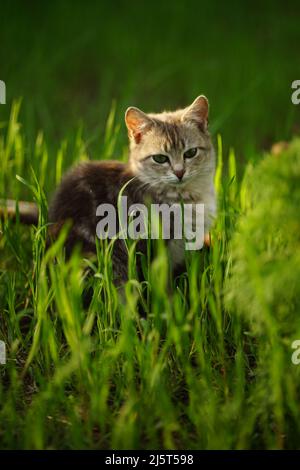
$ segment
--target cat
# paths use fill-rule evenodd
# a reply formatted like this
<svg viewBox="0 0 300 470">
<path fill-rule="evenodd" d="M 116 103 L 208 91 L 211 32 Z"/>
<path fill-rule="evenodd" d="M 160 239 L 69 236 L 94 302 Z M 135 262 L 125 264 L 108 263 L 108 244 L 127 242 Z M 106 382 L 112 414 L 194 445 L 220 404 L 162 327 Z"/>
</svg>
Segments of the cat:
<svg viewBox="0 0 300 470">
<path fill-rule="evenodd" d="M 74 168 L 65 175 L 55 194 L 50 206 L 49 219 L 53 224 L 52 236 L 56 237 L 61 227 L 67 220 L 71 220 L 72 224 L 66 244 L 67 253 L 70 253 L 76 244 L 80 243 L 83 252 L 96 252 L 95 240 L 97 220 L 96 211 L 99 204 L 108 203 L 116 207 L 121 188 L 127 183 L 124 193 L 128 198 L 128 205 L 144 202 L 148 198 L 155 203 L 165 203 L 170 205 L 180 202 L 197 204 L 204 203 L 205 213 L 204 217 L 205 235 L 208 233 L 216 211 L 216 200 L 213 182 L 215 169 L 215 154 L 208 128 L 208 113 L 209 107 L 207 98 L 201 94 L 189 107 L 171 112 L 154 113 L 147 114 L 135 107 L 128 108 L 125 114 L 125 122 L 128 130 L 129 142 L 129 155 L 128 164 L 115 161 L 85 162 Z M 114 246 L 113 257 L 114 275 L 117 283 L 123 283 L 127 278 L 127 249 L 123 240 L 117 240 Z M 169 240 L 168 247 L 174 270 L 184 265 L 185 256 L 184 240 Z M 141 239 L 139 250 L 145 250 L 145 243 Z"/>
<path fill-rule="evenodd" d="M 171 112 L 153 113 L 147 114 L 135 107 L 128 108 L 125 114 L 125 122 L 128 130 L 129 142 L 129 158 L 127 164 L 114 161 L 93 161 L 82 163 L 68 171 L 54 194 L 49 208 L 50 238 L 55 239 L 66 222 L 71 221 L 71 226 L 66 243 L 66 252 L 69 257 L 75 245 L 81 244 L 82 253 L 95 253 L 96 249 L 95 241 L 97 221 L 96 210 L 100 204 L 108 203 L 117 208 L 120 190 L 126 185 L 124 192 L 128 199 L 128 206 L 150 200 L 155 203 L 171 205 L 180 202 L 196 204 L 204 204 L 204 231 L 207 236 L 216 212 L 216 200 L 213 181 L 215 170 L 215 154 L 208 128 L 208 116 L 209 106 L 207 98 L 201 94 L 189 107 Z M 127 278 L 127 250 L 124 240 L 116 240 L 112 254 L 115 282 L 122 285 Z M 170 239 L 167 244 L 173 269 L 177 271 L 184 267 L 185 253 L 184 240 Z M 38 215 L 37 207 L 19 201 L 18 219 L 24 223 L 37 223 Z M 14 218 L 16 213 L 14 201 L 4 201 L 2 212 Z M 145 253 L 145 239 L 138 242 L 138 251 Z"/>
</svg>

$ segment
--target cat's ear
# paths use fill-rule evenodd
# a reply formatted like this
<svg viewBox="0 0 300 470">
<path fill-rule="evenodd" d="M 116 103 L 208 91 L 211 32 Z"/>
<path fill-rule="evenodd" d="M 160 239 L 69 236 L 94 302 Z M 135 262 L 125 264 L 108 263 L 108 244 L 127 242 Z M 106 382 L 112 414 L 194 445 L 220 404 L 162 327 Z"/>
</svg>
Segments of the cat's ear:
<svg viewBox="0 0 300 470">
<path fill-rule="evenodd" d="M 209 104 L 207 98 L 203 95 L 199 95 L 194 101 L 184 112 L 182 116 L 182 120 L 195 122 L 202 131 L 206 131 L 208 127 Z"/>
<path fill-rule="evenodd" d="M 136 143 L 139 143 L 142 137 L 143 133 L 147 132 L 153 124 L 153 120 L 149 117 L 142 111 L 135 107 L 129 107 L 125 114 L 125 122 L 128 129 L 129 137 L 134 139 Z"/>
</svg>

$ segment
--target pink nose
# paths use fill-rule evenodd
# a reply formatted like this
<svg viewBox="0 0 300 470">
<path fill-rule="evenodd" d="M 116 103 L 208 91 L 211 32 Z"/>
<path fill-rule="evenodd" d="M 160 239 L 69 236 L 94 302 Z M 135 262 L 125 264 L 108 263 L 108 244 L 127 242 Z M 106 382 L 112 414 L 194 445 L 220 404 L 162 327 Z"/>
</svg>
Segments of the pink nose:
<svg viewBox="0 0 300 470">
<path fill-rule="evenodd" d="M 184 169 L 180 169 L 182 170 L 178 170 L 174 171 L 174 173 L 180 181 L 183 178 L 185 171 Z"/>
</svg>

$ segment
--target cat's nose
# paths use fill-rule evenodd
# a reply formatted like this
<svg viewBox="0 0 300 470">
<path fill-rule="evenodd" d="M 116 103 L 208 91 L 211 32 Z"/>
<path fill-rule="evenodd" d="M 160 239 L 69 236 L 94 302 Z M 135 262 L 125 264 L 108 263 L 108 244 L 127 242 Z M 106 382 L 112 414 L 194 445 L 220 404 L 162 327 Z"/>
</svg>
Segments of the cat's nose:
<svg viewBox="0 0 300 470">
<path fill-rule="evenodd" d="M 179 180 L 183 180 L 182 179 L 185 173 L 185 170 L 183 169 L 179 169 L 181 170 L 174 170 L 174 174 L 176 175 Z"/>
</svg>

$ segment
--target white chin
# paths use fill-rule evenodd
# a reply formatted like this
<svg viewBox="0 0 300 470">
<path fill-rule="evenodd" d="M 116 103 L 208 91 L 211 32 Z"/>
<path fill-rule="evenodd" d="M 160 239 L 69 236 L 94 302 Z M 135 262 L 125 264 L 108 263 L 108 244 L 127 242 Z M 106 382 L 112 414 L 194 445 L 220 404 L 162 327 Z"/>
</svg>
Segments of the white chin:
<svg viewBox="0 0 300 470">
<path fill-rule="evenodd" d="M 185 179 L 183 180 L 175 180 L 170 182 L 171 186 L 172 185 L 180 186 L 185 184 L 187 180 Z"/>
</svg>

